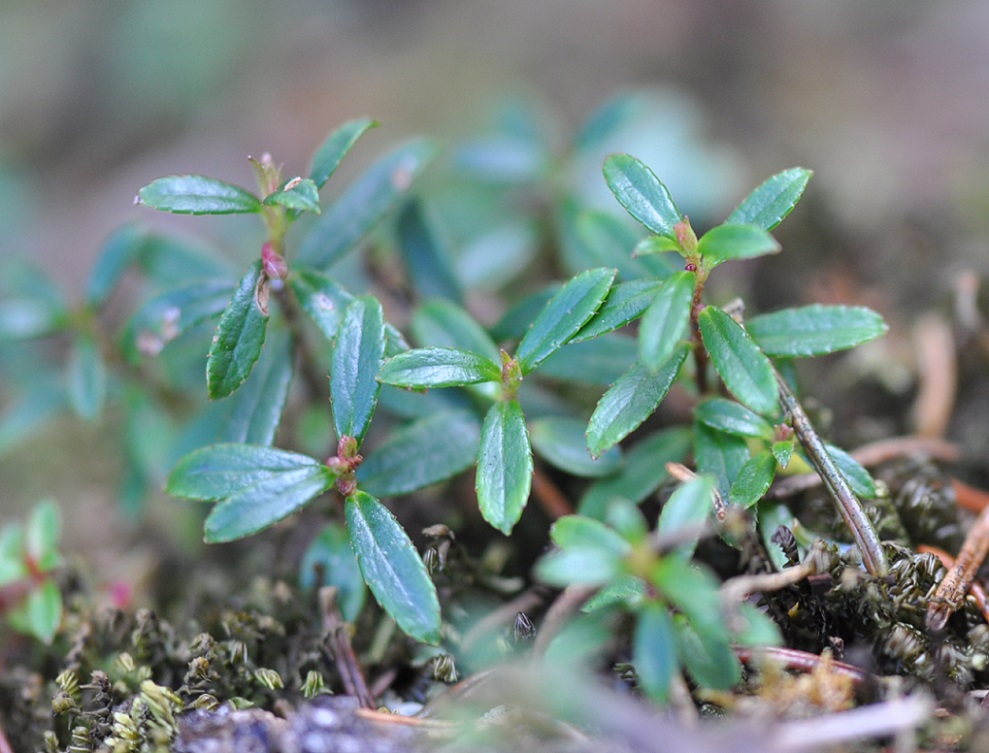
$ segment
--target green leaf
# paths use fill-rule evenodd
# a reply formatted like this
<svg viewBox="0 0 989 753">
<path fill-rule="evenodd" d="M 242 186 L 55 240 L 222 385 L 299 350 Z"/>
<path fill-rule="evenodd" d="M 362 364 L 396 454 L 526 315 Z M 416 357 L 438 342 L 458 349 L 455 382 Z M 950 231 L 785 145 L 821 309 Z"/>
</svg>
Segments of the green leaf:
<svg viewBox="0 0 989 753">
<path fill-rule="evenodd" d="M 381 368 L 378 378 L 382 383 L 405 387 L 422 388 L 459 386 L 501 380 L 501 367 L 492 360 L 474 353 L 450 348 L 427 347 L 400 353 L 385 361 Z"/>
<path fill-rule="evenodd" d="M 263 205 L 267 207 L 274 206 L 280 206 L 292 210 L 303 212 L 311 212 L 318 215 L 321 211 L 319 200 L 318 189 L 314 181 L 308 178 L 294 178 L 285 182 L 277 189 L 264 198 Z"/>
<path fill-rule="evenodd" d="M 476 489 L 480 510 L 484 519 L 494 527 L 508 535 L 520 517 L 530 493 L 533 470 L 533 463 L 528 433 L 522 411 L 516 399 L 495 404 L 487 413 L 482 429 L 476 481 Z"/>
<path fill-rule="evenodd" d="M 209 282 L 195 283 L 163 293 L 145 302 L 128 321 L 120 338 L 121 348 L 130 363 L 136 363 L 144 356 L 154 357 L 169 343 L 191 328 L 205 320 L 218 315 L 225 310 L 234 292 L 234 286 L 226 280 L 214 280 Z"/>
<path fill-rule="evenodd" d="M 265 339 L 268 317 L 266 304 L 258 300 L 262 281 L 260 261 L 256 261 L 242 279 L 230 302 L 220 319 L 208 354 L 207 367 L 207 382 L 209 394 L 212 399 L 224 398 L 231 394 L 246 380 L 259 356 Z"/>
<path fill-rule="evenodd" d="M 643 601 L 647 592 L 645 584 L 641 578 L 626 573 L 617 576 L 607 583 L 581 607 L 583 612 L 589 613 L 617 605 L 621 605 L 628 609 L 633 609 Z"/>
<path fill-rule="evenodd" d="M 112 233 L 105 243 L 98 258 L 91 269 L 85 288 L 85 304 L 92 308 L 98 307 L 106 301 L 130 264 L 136 260 L 143 250 L 147 235 L 132 225 L 127 225 Z"/>
<path fill-rule="evenodd" d="M 612 287 L 605 301 L 597 312 L 569 342 L 574 344 L 595 338 L 625 326 L 639 317 L 647 310 L 663 285 L 663 281 L 653 280 L 635 280 L 630 282 L 618 284 Z"/>
<path fill-rule="evenodd" d="M 33 560 L 36 568 L 42 572 L 46 572 L 54 568 L 59 563 L 58 544 L 61 534 L 61 517 L 57 505 L 49 499 L 36 505 L 32 511 L 24 530 L 24 544 L 25 554 Z"/>
<path fill-rule="evenodd" d="M 849 484 L 856 495 L 867 498 L 873 498 L 877 496 L 878 492 L 875 482 L 867 470 L 847 452 L 826 442 L 825 447 L 836 465 Z"/>
<path fill-rule="evenodd" d="M 496 364 L 500 359 L 500 350 L 481 324 L 455 302 L 444 299 L 433 299 L 423 303 L 415 312 L 410 323 L 411 332 L 421 345 L 448 348 L 471 352 L 489 359 Z"/>
<path fill-rule="evenodd" d="M 562 286 L 554 283 L 525 296 L 517 303 L 512 306 L 492 328 L 491 333 L 494 340 L 520 340 L 525 334 L 534 320 Z"/>
<path fill-rule="evenodd" d="M 90 422 L 100 417 L 105 403 L 107 384 L 107 370 L 96 343 L 90 336 L 81 336 L 73 342 L 67 366 L 68 392 L 69 401 L 76 414 Z"/>
<path fill-rule="evenodd" d="M 709 305 L 699 314 L 699 326 L 703 342 L 714 366 L 728 390 L 741 402 L 756 412 L 766 415 L 773 415 L 779 412 L 779 407 L 776 381 L 769 361 L 745 330 L 723 311 Z"/>
<path fill-rule="evenodd" d="M 694 436 L 695 441 L 694 452 L 698 471 L 712 473 L 718 480 L 718 490 L 724 500 L 729 497 L 731 487 L 740 470 L 750 457 L 748 446 L 744 438 L 720 432 L 699 423 L 695 423 Z"/>
<path fill-rule="evenodd" d="M 590 547 L 577 548 L 551 552 L 537 562 L 534 573 L 537 579 L 549 585 L 562 588 L 572 585 L 594 586 L 603 586 L 622 574 L 623 568 L 622 560 L 613 553 L 605 549 Z"/>
<path fill-rule="evenodd" d="M 371 495 L 359 491 L 346 498 L 345 509 L 347 525 L 351 541 L 363 578 L 382 607 L 406 634 L 418 640 L 433 644 L 439 643 L 441 626 L 440 606 L 435 588 L 418 553 L 406 533 L 390 511 Z"/>
<path fill-rule="evenodd" d="M 622 469 L 614 475 L 597 481 L 585 492 L 578 506 L 578 513 L 604 520 L 611 499 L 622 498 L 637 504 L 649 497 L 668 477 L 666 462 L 682 461 L 690 451 L 691 433 L 688 428 L 680 427 L 658 432 L 639 442 L 626 452 Z"/>
<path fill-rule="evenodd" d="M 631 544 L 612 528 L 597 520 L 579 515 L 567 515 L 558 519 L 551 528 L 551 539 L 561 550 L 591 549 L 606 552 L 617 561 L 628 556 L 632 550 Z"/>
<path fill-rule="evenodd" d="M 737 614 L 733 622 L 734 639 L 738 643 L 745 646 L 759 647 L 783 645 L 783 638 L 779 626 L 766 614 L 750 603 L 744 602 L 737 605 Z"/>
<path fill-rule="evenodd" d="M 663 236 L 648 236 L 637 243 L 633 250 L 633 258 L 646 258 L 652 255 L 669 252 L 680 252 L 680 248 L 679 244 L 675 239 Z"/>
<path fill-rule="evenodd" d="M 600 399 L 591 417 L 587 431 L 587 445 L 593 457 L 599 456 L 622 440 L 651 415 L 667 393 L 686 357 L 689 347 L 685 344 L 678 347 L 657 374 L 651 374 L 646 367 L 638 363 L 634 364 Z"/>
<path fill-rule="evenodd" d="M 776 459 L 769 450 L 762 450 L 754 455 L 739 471 L 731 488 L 729 496 L 731 503 L 747 508 L 752 506 L 759 501 L 769 488 L 774 478 L 777 466 Z"/>
<path fill-rule="evenodd" d="M 703 424 L 719 431 L 737 436 L 769 439 L 773 437 L 774 429 L 766 420 L 739 403 L 723 398 L 711 398 L 700 403 L 694 410 L 694 417 Z"/>
<path fill-rule="evenodd" d="M 607 295 L 616 274 L 614 269 L 598 268 L 585 271 L 571 279 L 553 297 L 535 320 L 517 348 L 517 356 L 522 373 L 527 374 L 569 341 L 598 310 Z"/>
<path fill-rule="evenodd" d="M 535 451 L 553 466 L 579 477 L 597 477 L 609 475 L 619 469 L 622 464 L 621 450 L 615 446 L 596 459 L 591 457 L 588 450 L 585 435 L 586 424 L 578 419 L 560 416 L 549 416 L 531 422 L 531 441 Z"/>
<path fill-rule="evenodd" d="M 685 528 L 703 523 L 711 513 L 713 495 L 716 485 L 715 477 L 705 473 L 679 486 L 663 506 L 656 531 L 661 534 L 670 534 Z M 673 551 L 681 558 L 688 559 L 692 557 L 701 533 L 700 529 L 692 540 L 676 547 Z"/>
<path fill-rule="evenodd" d="M 370 296 L 364 296 L 356 299 L 347 306 L 333 349 L 330 379 L 330 395 L 335 427 L 338 437 L 350 436 L 356 439 L 359 445 L 366 432 L 375 409 L 380 385 L 376 379 L 385 349 L 385 338 L 383 312 L 378 300 Z"/>
<path fill-rule="evenodd" d="M 61 622 L 63 606 L 61 593 L 56 581 L 47 578 L 40 586 L 29 593 L 24 606 L 26 610 L 26 622 L 30 633 L 45 643 L 51 642 Z"/>
<path fill-rule="evenodd" d="M 290 274 L 288 282 L 302 307 L 317 325 L 326 337 L 331 340 L 335 339 L 345 309 L 356 298 L 328 276 L 310 269 L 301 269 Z"/>
<path fill-rule="evenodd" d="M 791 439 L 774 442 L 771 449 L 772 453 L 780 468 L 786 469 L 789 464 L 791 458 L 794 451 L 795 440 Z"/>
<path fill-rule="evenodd" d="M 4 295 L 4 300 L 0 301 L 0 341 L 29 339 L 43 336 L 64 328 L 67 322 L 66 309 L 59 303 L 25 295 L 9 296 Z"/>
<path fill-rule="evenodd" d="M 609 187 L 621 205 L 636 219 L 655 234 L 676 240 L 675 226 L 683 219 L 667 188 L 643 162 L 627 154 L 615 154 L 605 158 L 603 172 Z"/>
<path fill-rule="evenodd" d="M 315 153 L 310 177 L 318 188 L 322 188 L 335 171 L 343 159 L 361 136 L 369 130 L 377 126 L 377 122 L 369 118 L 362 118 L 349 121 L 328 135 Z"/>
<path fill-rule="evenodd" d="M 580 250 L 574 249 L 566 256 L 579 256 L 587 261 L 575 270 L 597 266 L 617 268 L 619 280 L 635 280 L 646 277 L 663 279 L 682 265 L 682 259 L 676 256 L 679 265 L 664 257 L 636 258 L 634 250 L 641 241 L 641 229 L 630 227 L 626 219 L 607 212 L 592 210 L 583 210 L 575 213 L 576 231 L 577 237 L 573 239 L 561 238 L 561 243 L 568 241 L 571 246 L 580 246 Z M 672 250 L 678 250 L 675 243 Z"/>
<path fill-rule="evenodd" d="M 686 559 L 675 557 L 665 557 L 660 559 L 650 574 L 649 578 L 654 587 L 684 614 L 694 628 L 705 632 L 720 633 L 727 638 L 727 629 L 724 621 L 723 610 L 718 581 L 708 569 L 697 565 Z"/>
<path fill-rule="evenodd" d="M 18 445 L 21 441 L 64 410 L 67 406 L 67 398 L 63 386 L 52 377 L 37 379 L 4 408 L 0 416 L 0 455 Z"/>
<path fill-rule="evenodd" d="M 865 307 L 810 305 L 804 307 L 787 309 L 754 317 L 746 322 L 746 328 L 763 352 L 772 357 L 792 357 L 821 355 L 851 348 L 885 334 L 888 328 L 882 316 Z"/>
<path fill-rule="evenodd" d="M 652 700 L 662 703 L 667 700 L 671 683 L 679 668 L 676 635 L 673 622 L 665 604 L 660 601 L 650 601 L 645 603 L 638 613 L 633 643 L 633 652 L 632 661 L 635 667 L 639 685 Z"/>
<path fill-rule="evenodd" d="M 730 215 L 725 223 L 753 224 L 766 230 L 772 230 L 785 218 L 799 201 L 813 172 L 802 168 L 790 168 L 771 177 L 752 192 Z"/>
<path fill-rule="evenodd" d="M 346 528 L 335 523 L 329 523 L 313 541 L 303 556 L 299 573 L 300 586 L 309 591 L 319 586 L 335 586 L 339 591 L 338 601 L 343 618 L 348 622 L 356 622 L 365 602 L 367 589 L 360 571 Z M 317 569 L 321 570 L 322 580 L 317 582 Z"/>
<path fill-rule="evenodd" d="M 465 410 L 447 410 L 428 416 L 398 429 L 363 462 L 358 471 L 360 487 L 378 497 L 406 494 L 447 479 L 469 468 L 475 461 L 480 441 L 480 422 L 473 412 Z"/>
<path fill-rule="evenodd" d="M 137 202 L 157 210 L 183 214 L 211 214 L 256 213 L 262 211 L 262 203 L 257 197 L 240 187 L 215 179 L 197 175 L 185 175 L 159 178 L 138 191 Z"/>
<path fill-rule="evenodd" d="M 447 298 L 454 301 L 461 301 L 463 296 L 460 283 L 457 278 L 451 250 L 437 229 L 434 216 L 425 209 L 419 201 L 409 201 L 400 212 L 397 223 L 397 241 L 405 261 L 406 270 L 418 295 L 423 298 L 434 297 Z"/>
<path fill-rule="evenodd" d="M 333 480 L 333 474 L 322 464 L 306 455 L 268 447 L 237 444 L 217 444 L 200 448 L 185 456 L 176 464 L 168 479 L 166 491 L 173 496 L 202 500 L 218 500 L 257 486 L 284 475 L 316 469 L 325 471 L 328 486 Z"/>
<path fill-rule="evenodd" d="M 552 378 L 571 383 L 589 384 L 608 387 L 626 372 L 636 360 L 637 352 L 637 343 L 633 337 L 617 333 L 610 334 L 576 343 L 569 343 L 544 361 L 539 370 L 540 377 Z"/>
<path fill-rule="evenodd" d="M 676 623 L 679 654 L 686 670 L 699 685 L 710 689 L 727 690 L 741 682 L 741 669 L 739 661 L 732 649 L 728 638 L 724 631 L 718 632 L 701 630 L 686 621 L 678 620 Z"/>
<path fill-rule="evenodd" d="M 282 416 L 293 374 L 294 360 L 290 338 L 284 333 L 274 333 L 251 375 L 242 387 L 231 399 L 232 405 L 222 435 L 222 442 L 270 446 L 273 441 Z"/>
<path fill-rule="evenodd" d="M 640 326 L 638 338 L 640 361 L 653 373 L 659 370 L 672 354 L 687 332 L 696 279 L 695 274 L 691 272 L 678 272 L 668 278 L 643 316 Z"/>
<path fill-rule="evenodd" d="M 704 234 L 698 241 L 697 252 L 702 258 L 705 268 L 710 269 L 727 260 L 751 258 L 780 252 L 781 247 L 767 231 L 753 225 L 725 224 L 716 227 Z"/>
<path fill-rule="evenodd" d="M 297 259 L 301 264 L 319 268 L 328 267 L 357 245 L 403 198 L 419 175 L 438 154 L 438 148 L 432 141 L 416 140 L 402 146 L 381 158 L 356 180 L 316 222 L 300 246 Z"/>
</svg>

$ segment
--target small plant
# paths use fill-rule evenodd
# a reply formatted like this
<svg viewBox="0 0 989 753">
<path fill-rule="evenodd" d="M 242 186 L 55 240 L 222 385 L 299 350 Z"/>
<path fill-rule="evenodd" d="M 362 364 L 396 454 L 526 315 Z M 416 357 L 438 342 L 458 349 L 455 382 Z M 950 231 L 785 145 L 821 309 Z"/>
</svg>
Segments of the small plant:
<svg viewBox="0 0 989 753">
<path fill-rule="evenodd" d="M 60 535 L 60 518 L 58 509 L 52 501 L 44 501 L 35 506 L 25 525 L 11 523 L 0 529 L 0 615 L 15 629 L 49 643 L 58 629 L 62 613 L 62 595 L 53 573 L 61 562 L 58 546 Z"/>
</svg>

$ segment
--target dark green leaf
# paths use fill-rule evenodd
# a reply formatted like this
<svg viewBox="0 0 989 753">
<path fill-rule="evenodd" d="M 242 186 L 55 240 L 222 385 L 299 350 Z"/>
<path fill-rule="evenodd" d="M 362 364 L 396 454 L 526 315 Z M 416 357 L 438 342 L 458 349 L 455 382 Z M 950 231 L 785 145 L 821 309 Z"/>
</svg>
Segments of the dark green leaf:
<svg viewBox="0 0 989 753">
<path fill-rule="evenodd" d="M 774 456 L 781 469 L 786 469 L 792 456 L 794 449 L 794 440 L 792 439 L 774 442 L 771 449 Z"/>
<path fill-rule="evenodd" d="M 609 187 L 622 206 L 636 219 L 655 234 L 676 240 L 675 226 L 682 220 L 682 216 L 666 187 L 647 166 L 637 159 L 627 154 L 616 154 L 608 157 L 604 163 L 604 175 Z"/>
<path fill-rule="evenodd" d="M 649 578 L 653 586 L 671 603 L 684 613 L 695 629 L 707 632 L 720 633 L 727 638 L 727 629 L 724 621 L 722 601 L 717 580 L 709 570 L 686 559 L 675 557 L 662 557 L 650 574 Z"/>
<path fill-rule="evenodd" d="M 671 617 L 665 604 L 660 601 L 651 601 L 646 603 L 638 613 L 633 644 L 633 660 L 639 685 L 652 700 L 662 703 L 668 699 L 670 685 L 679 668 L 676 635 Z"/>
<path fill-rule="evenodd" d="M 332 474 L 321 463 L 305 455 L 267 447 L 237 444 L 217 444 L 198 449 L 182 458 L 171 472 L 166 489 L 168 493 L 175 496 L 201 500 L 218 500 L 257 486 L 284 475 L 303 471 L 307 472 L 320 469 L 326 472 L 327 486 L 333 481 Z"/>
<path fill-rule="evenodd" d="M 358 617 L 364 605 L 367 589 L 359 569 L 346 527 L 330 522 L 313 541 L 303 556 L 299 574 L 300 587 L 309 590 L 321 586 L 335 586 L 338 590 L 338 601 L 343 619 L 352 624 Z"/>
<path fill-rule="evenodd" d="M 465 244 L 459 248 L 455 260 L 456 274 L 461 286 L 476 292 L 499 292 L 531 265 L 540 251 L 540 229 L 533 218 L 522 216 L 510 216 L 504 219 L 498 218 L 497 224 L 466 240 Z"/>
<path fill-rule="evenodd" d="M 699 325 L 704 345 L 710 356 L 712 363 L 729 391 L 741 402 L 753 410 L 764 415 L 775 415 L 779 410 L 776 381 L 769 361 L 745 330 L 723 311 L 708 305 L 699 316 Z"/>
<path fill-rule="evenodd" d="M 106 367 L 97 345 L 91 337 L 81 336 L 73 343 L 67 366 L 67 390 L 70 403 L 77 415 L 87 420 L 94 420 L 100 417 L 105 403 L 107 384 L 107 374 Z"/>
<path fill-rule="evenodd" d="M 677 255 L 678 264 L 665 257 L 636 258 L 634 250 L 641 243 L 641 229 L 630 227 L 625 219 L 606 212 L 591 210 L 583 210 L 576 214 L 577 238 L 571 241 L 572 245 L 580 244 L 581 249 L 571 253 L 587 260 L 581 269 L 595 266 L 612 267 L 618 269 L 618 279 L 631 281 L 646 277 L 663 279 L 683 264 L 682 259 Z"/>
<path fill-rule="evenodd" d="M 321 211 L 317 186 L 313 180 L 306 178 L 294 178 L 286 182 L 273 192 L 267 195 L 263 201 L 263 206 L 280 206 L 292 210 L 303 212 L 311 212 L 318 215 Z"/>
<path fill-rule="evenodd" d="M 449 478 L 469 468 L 475 461 L 480 441 L 480 421 L 473 412 L 465 410 L 446 410 L 423 418 L 397 430 L 365 460 L 358 471 L 361 488 L 378 497 L 406 494 Z"/>
<path fill-rule="evenodd" d="M 195 175 L 184 175 L 159 178 L 138 191 L 137 202 L 161 211 L 185 214 L 211 214 L 254 213 L 262 211 L 262 203 L 257 197 L 242 188 L 216 179 Z"/>
<path fill-rule="evenodd" d="M 614 269 L 599 268 L 585 271 L 570 280 L 553 297 L 535 320 L 517 348 L 517 356 L 523 375 L 530 372 L 570 340 L 596 312 L 606 297 L 616 274 Z"/>
<path fill-rule="evenodd" d="M 739 403 L 723 398 L 711 398 L 699 404 L 694 410 L 694 415 L 696 419 L 705 425 L 722 432 L 738 436 L 771 439 L 774 431 L 773 427 L 763 418 Z"/>
<path fill-rule="evenodd" d="M 727 260 L 751 258 L 780 252 L 781 248 L 768 232 L 753 225 L 725 224 L 716 227 L 704 234 L 698 241 L 697 251 L 700 255 L 705 268 L 710 269 Z"/>
<path fill-rule="evenodd" d="M 406 634 L 418 640 L 434 644 L 439 643 L 441 624 L 440 606 L 435 588 L 418 553 L 402 527 L 388 509 L 369 494 L 359 491 L 346 499 L 345 507 L 346 519 L 351 541 L 363 578 L 382 607 Z"/>
<path fill-rule="evenodd" d="M 791 168 L 771 177 L 752 192 L 732 213 L 725 223 L 753 224 L 766 230 L 772 230 L 785 218 L 798 202 L 813 172 L 802 168 Z"/>
<path fill-rule="evenodd" d="M 640 577 L 622 573 L 607 583 L 592 597 L 582 606 L 582 611 L 589 613 L 617 605 L 621 605 L 628 609 L 632 609 L 642 602 L 646 594 L 646 585 Z"/>
<path fill-rule="evenodd" d="M 741 681 L 741 669 L 740 664 L 731 647 L 729 638 L 722 632 L 700 630 L 687 621 L 679 620 L 676 622 L 679 654 L 687 671 L 696 682 L 703 687 L 721 690 L 729 690 Z"/>
<path fill-rule="evenodd" d="M 242 279 L 231 301 L 221 317 L 209 351 L 207 363 L 207 382 L 210 398 L 217 399 L 230 395 L 246 380 L 259 356 L 264 342 L 268 320 L 266 293 L 260 290 L 264 284 L 260 269 L 260 261 L 256 261 Z"/>
<path fill-rule="evenodd" d="M 404 258 L 407 272 L 416 291 L 421 298 L 436 297 L 462 301 L 462 291 L 456 273 L 451 250 L 437 229 L 435 220 L 418 201 L 409 201 L 399 213 L 397 225 L 397 241 Z"/>
<path fill-rule="evenodd" d="M 810 305 L 804 307 L 788 309 L 754 317 L 746 323 L 746 328 L 763 352 L 772 357 L 790 356 L 794 357 L 820 355 L 851 348 L 885 334 L 889 329 L 880 315 L 865 307 Z"/>
<path fill-rule="evenodd" d="M 667 479 L 666 462 L 681 462 L 690 450 L 691 434 L 688 428 L 675 428 L 658 432 L 639 442 L 626 452 L 623 468 L 616 475 L 596 481 L 582 497 L 578 509 L 578 513 L 604 520 L 610 500 L 622 498 L 637 504 L 651 495 Z"/>
<path fill-rule="evenodd" d="M 180 237 L 151 234 L 146 238 L 138 260 L 139 267 L 149 280 L 163 288 L 170 288 L 187 285 L 191 283 L 224 278 L 235 279 L 238 269 L 227 259 L 210 246 L 205 246 Z"/>
<path fill-rule="evenodd" d="M 718 489 L 723 498 L 727 499 L 730 493 L 731 486 L 743 465 L 749 460 L 750 454 L 745 438 L 719 432 L 699 423 L 695 423 L 694 437 L 695 441 L 694 453 L 698 471 L 713 473 L 718 480 Z"/>
<path fill-rule="evenodd" d="M 458 386 L 490 381 L 501 381 L 501 367 L 493 361 L 471 352 L 449 348 L 430 347 L 411 350 L 397 355 L 385 361 L 377 378 L 383 383 L 406 387 L 422 388 Z"/>
<path fill-rule="evenodd" d="M 552 378 L 567 382 L 605 386 L 611 385 L 625 373 L 637 359 L 637 343 L 633 337 L 617 333 L 610 334 L 576 343 L 571 342 L 544 361 L 539 370 L 539 376 Z"/>
<path fill-rule="evenodd" d="M 293 374 L 294 361 L 290 338 L 284 333 L 273 333 L 269 343 L 252 373 L 240 390 L 231 398 L 232 406 L 222 436 L 224 442 L 267 446 L 272 444 L 282 415 Z"/>
<path fill-rule="evenodd" d="M 328 339 L 332 340 L 336 338 L 338 328 L 345 309 L 354 300 L 354 296 L 329 277 L 311 269 L 302 269 L 290 275 L 288 282 L 303 308 L 309 315 Z"/>
<path fill-rule="evenodd" d="M 416 140 L 400 147 L 381 158 L 356 180 L 317 221 L 303 241 L 298 253 L 298 261 L 311 267 L 326 268 L 358 244 L 397 204 L 408 191 L 418 176 L 435 157 L 439 150 L 432 141 Z"/>
<path fill-rule="evenodd" d="M 482 326 L 468 312 L 452 301 L 441 299 L 434 299 L 425 302 L 417 309 L 410 324 L 411 331 L 420 345 L 457 349 L 474 353 L 496 362 L 500 360 L 500 352 L 498 347 Z"/>
<path fill-rule="evenodd" d="M 691 272 L 678 272 L 668 277 L 642 318 L 638 336 L 640 361 L 652 372 L 658 371 L 673 353 L 677 345 L 687 333 L 696 279 L 695 274 Z"/>
<path fill-rule="evenodd" d="M 545 307 L 549 301 L 559 290 L 561 286 L 557 284 L 552 284 L 546 287 L 526 296 L 510 308 L 494 326 L 491 333 L 494 340 L 520 340 L 525 334 L 534 320 Z"/>
<path fill-rule="evenodd" d="M 871 498 L 876 497 L 878 493 L 876 485 L 868 471 L 849 454 L 840 448 L 825 442 L 825 447 L 839 470 L 848 482 L 855 494 L 862 497 Z"/>
<path fill-rule="evenodd" d="M 768 450 L 762 450 L 754 455 L 739 471 L 732 485 L 729 496 L 731 503 L 747 508 L 759 501 L 769 488 L 774 478 L 777 466 L 775 456 Z"/>
<path fill-rule="evenodd" d="M 371 296 L 361 296 L 347 306 L 333 348 L 330 381 L 330 397 L 337 437 L 352 436 L 360 445 L 375 409 L 380 385 L 376 378 L 380 368 L 385 346 L 384 320 L 381 304 Z"/>
<path fill-rule="evenodd" d="M 558 519 L 551 528 L 551 539 L 562 550 L 594 549 L 609 553 L 617 562 L 631 553 L 632 548 L 629 542 L 613 529 L 598 520 L 578 515 L 567 515 Z"/>
<path fill-rule="evenodd" d="M 240 489 L 216 504 L 205 522 L 205 539 L 207 543 L 226 542 L 254 534 L 276 523 L 302 507 L 313 498 L 323 493 L 335 481 L 332 473 L 326 466 L 307 457 L 308 465 L 288 470 L 257 472 L 250 474 L 258 480 L 250 486 L 241 485 Z M 173 483 L 170 477 L 169 486 Z"/>
<path fill-rule="evenodd" d="M 310 176 L 318 188 L 322 188 L 335 171 L 341 162 L 359 138 L 370 129 L 376 127 L 379 123 L 369 118 L 362 118 L 347 122 L 331 133 L 318 148 L 313 158 L 313 163 Z"/>
<path fill-rule="evenodd" d="M 590 420 L 587 431 L 587 444 L 592 456 L 598 456 L 622 440 L 651 415 L 665 396 L 677 375 L 689 349 L 687 345 L 681 345 L 656 374 L 651 374 L 646 367 L 638 363 L 634 364 L 600 399 Z"/>
<path fill-rule="evenodd" d="M 531 441 L 535 452 L 556 467 L 577 476 L 588 477 L 599 477 L 613 473 L 622 466 L 621 450 L 617 447 L 613 447 L 595 460 L 589 455 L 585 435 L 586 424 L 578 419 L 560 416 L 550 416 L 533 421 L 531 425 Z"/>
<path fill-rule="evenodd" d="M 663 285 L 663 281 L 653 280 L 636 280 L 615 285 L 610 291 L 607 298 L 597 312 L 569 342 L 573 344 L 592 339 L 620 328 L 635 320 L 646 311 Z"/>
<path fill-rule="evenodd" d="M 522 411 L 516 399 L 495 404 L 487 413 L 482 429 L 476 481 L 476 488 L 480 510 L 484 518 L 494 527 L 508 535 L 520 517 L 530 493 L 533 470 L 533 463 L 528 433 Z"/>
<path fill-rule="evenodd" d="M 108 298 L 130 264 L 136 260 L 144 248 L 147 235 L 132 225 L 127 225 L 112 233 L 105 243 L 87 279 L 85 290 L 85 301 L 89 307 L 98 307 Z"/>
<path fill-rule="evenodd" d="M 716 485 L 715 478 L 706 473 L 680 485 L 663 506 L 657 528 L 659 534 L 669 534 L 692 526 L 697 528 L 696 536 L 673 550 L 676 554 L 684 559 L 688 559 L 692 557 L 701 533 L 700 526 L 711 514 L 713 494 Z"/>
<path fill-rule="evenodd" d="M 234 286 L 226 280 L 215 280 L 210 282 L 197 283 L 165 292 L 146 302 L 129 320 L 121 336 L 121 347 L 129 361 L 136 364 L 142 356 L 155 356 L 170 342 L 195 325 L 224 311 L 234 291 Z"/>
</svg>

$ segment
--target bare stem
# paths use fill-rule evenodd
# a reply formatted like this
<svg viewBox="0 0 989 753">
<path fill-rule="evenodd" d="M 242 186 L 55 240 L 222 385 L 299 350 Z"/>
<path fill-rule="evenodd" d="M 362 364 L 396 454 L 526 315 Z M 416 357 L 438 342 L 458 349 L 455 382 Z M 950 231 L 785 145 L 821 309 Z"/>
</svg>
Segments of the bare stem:
<svg viewBox="0 0 989 753">
<path fill-rule="evenodd" d="M 989 508 L 985 508 L 968 533 L 954 564 L 939 584 L 928 605 L 926 617 L 926 627 L 935 633 L 943 629 L 952 613 L 957 609 L 968 592 L 977 572 L 989 551 Z"/>
</svg>

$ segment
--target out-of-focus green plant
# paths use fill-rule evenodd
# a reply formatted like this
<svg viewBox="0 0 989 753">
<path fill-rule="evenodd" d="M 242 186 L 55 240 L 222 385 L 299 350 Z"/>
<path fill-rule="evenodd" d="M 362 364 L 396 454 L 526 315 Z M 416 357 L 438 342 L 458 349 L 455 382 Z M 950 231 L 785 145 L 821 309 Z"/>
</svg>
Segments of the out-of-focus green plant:
<svg viewBox="0 0 989 753">
<path fill-rule="evenodd" d="M 51 641 L 60 624 L 62 612 L 62 595 L 53 573 L 62 560 L 59 552 L 60 518 L 58 509 L 52 501 L 44 501 L 35 506 L 25 524 L 12 522 L 0 529 L 0 614 L 12 628 L 47 642 Z"/>
</svg>

